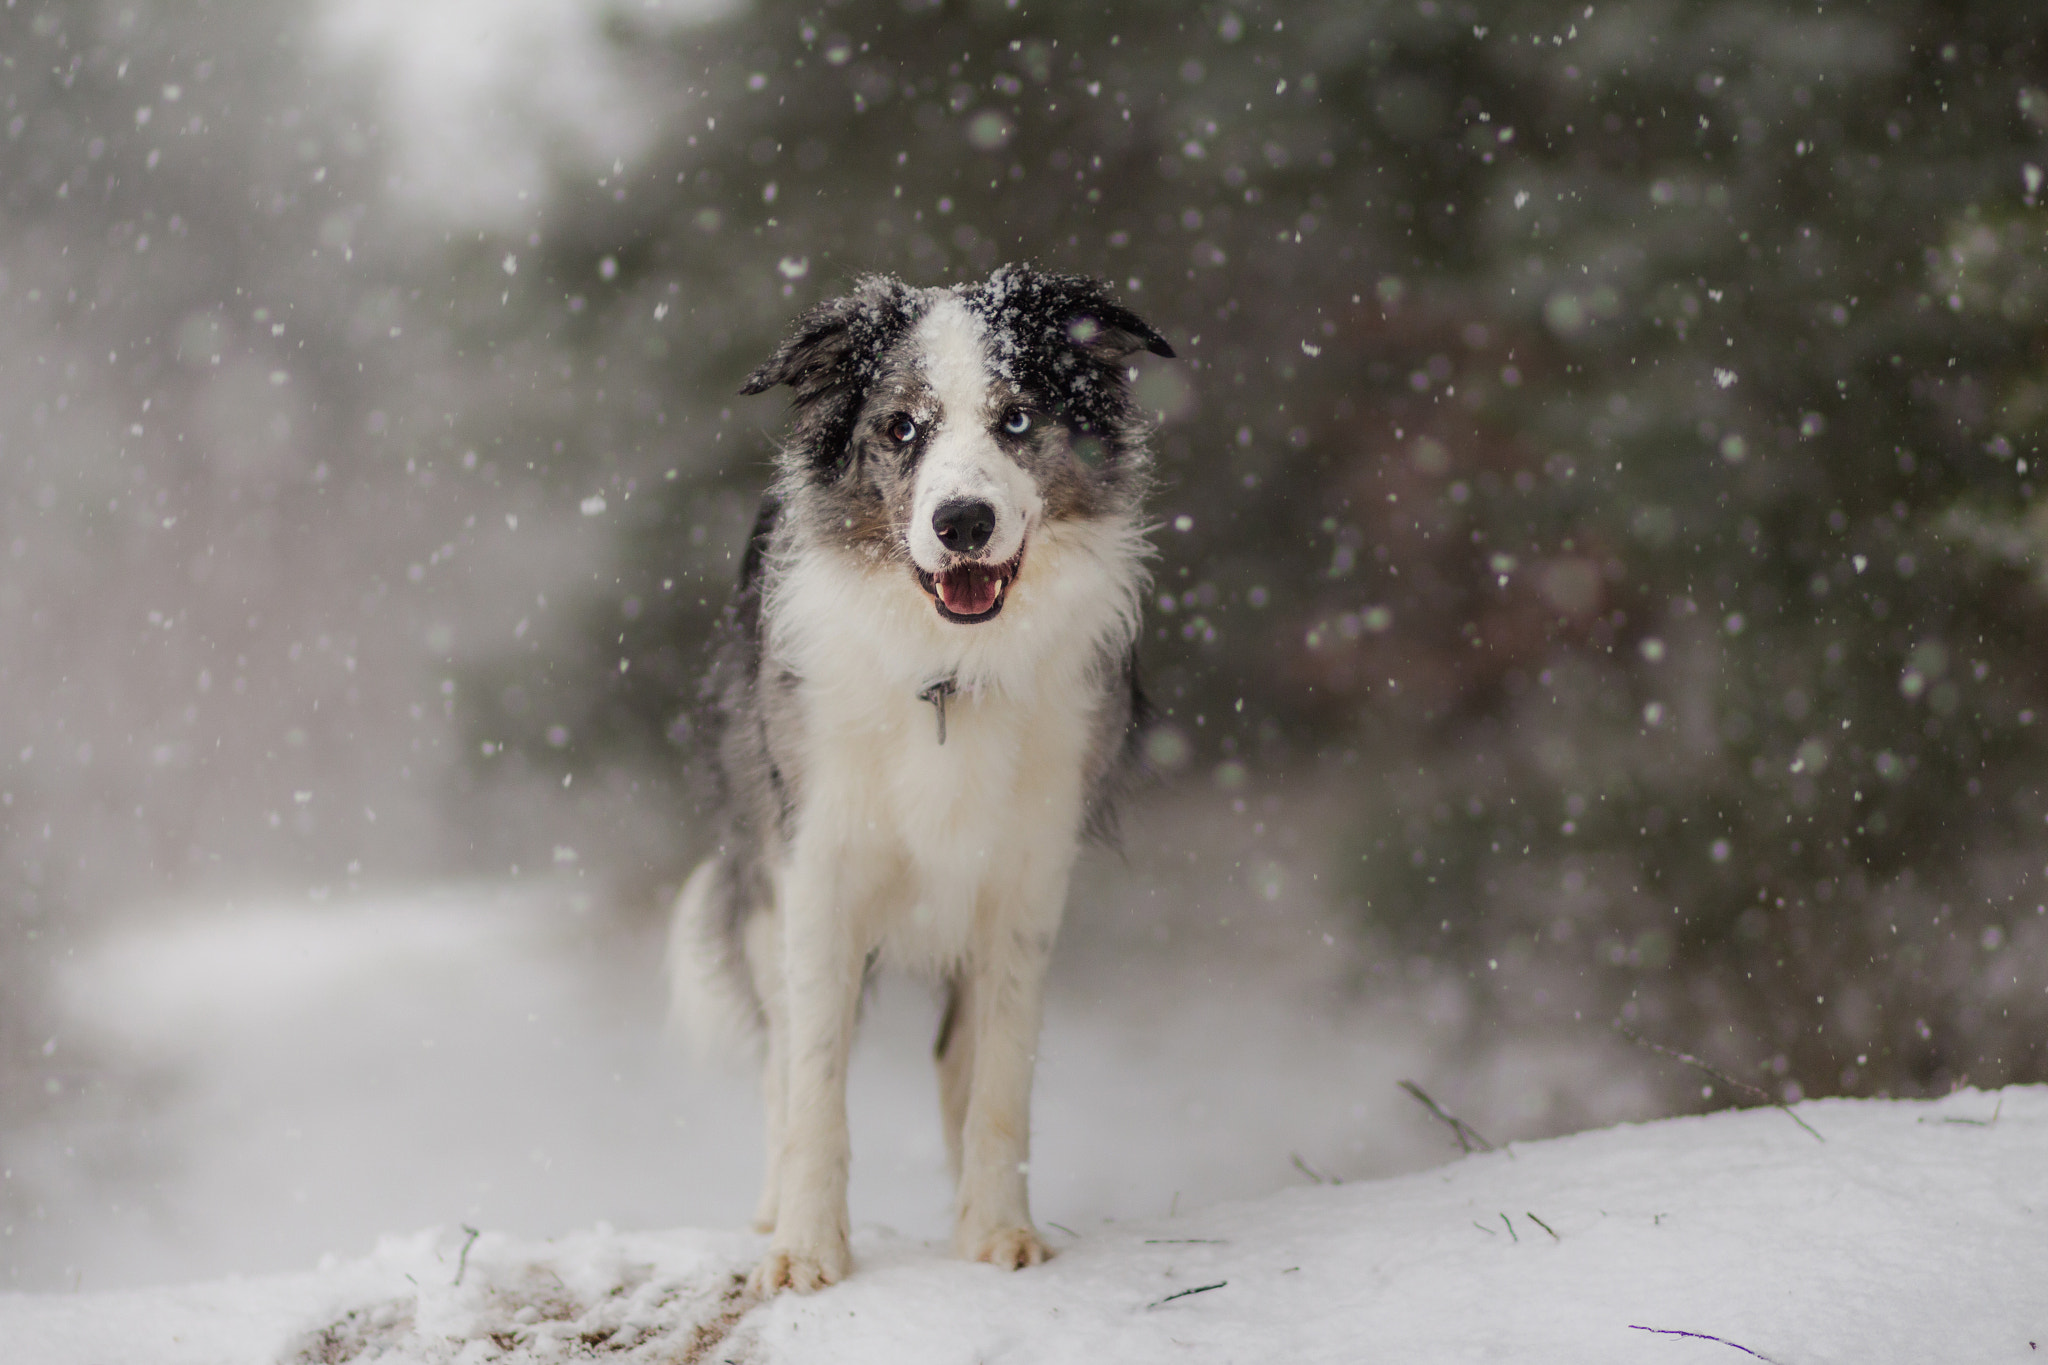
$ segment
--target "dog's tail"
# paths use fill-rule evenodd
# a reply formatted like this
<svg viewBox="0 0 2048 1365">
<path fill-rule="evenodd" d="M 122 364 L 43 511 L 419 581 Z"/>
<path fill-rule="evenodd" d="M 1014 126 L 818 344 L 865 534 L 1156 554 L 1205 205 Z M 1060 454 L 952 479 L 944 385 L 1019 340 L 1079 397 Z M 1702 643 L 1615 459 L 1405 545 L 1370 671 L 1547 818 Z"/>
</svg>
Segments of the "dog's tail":
<svg viewBox="0 0 2048 1365">
<path fill-rule="evenodd" d="M 679 894 L 673 910 L 667 954 L 670 994 L 669 1029 L 685 1037 L 700 1060 L 724 1059 L 749 1053 L 758 1038 L 762 1015 L 745 952 L 734 880 L 724 860 L 715 856 L 702 862 L 692 873 Z"/>
</svg>

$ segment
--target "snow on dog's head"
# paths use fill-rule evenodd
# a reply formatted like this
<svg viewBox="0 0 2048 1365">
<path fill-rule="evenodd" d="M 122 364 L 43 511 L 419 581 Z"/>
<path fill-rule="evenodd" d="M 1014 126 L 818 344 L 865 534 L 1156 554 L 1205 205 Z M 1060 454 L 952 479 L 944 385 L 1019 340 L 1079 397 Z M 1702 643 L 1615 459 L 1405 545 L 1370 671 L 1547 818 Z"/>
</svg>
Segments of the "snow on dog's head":
<svg viewBox="0 0 2048 1365">
<path fill-rule="evenodd" d="M 1008 265 L 976 285 L 916 290 L 888 277 L 867 277 L 848 294 L 807 311 L 773 357 L 750 376 L 741 392 L 753 394 L 783 383 L 795 389 L 793 434 L 782 450 L 779 489 L 796 538 L 856 549 L 878 564 L 895 566 L 946 622 L 977 625 L 1001 613 L 1011 584 L 1027 577 L 1032 539 L 1050 523 L 1133 517 L 1144 488 L 1146 424 L 1129 398 L 1123 361 L 1140 348 L 1171 357 L 1165 338 L 1088 279 Z"/>
</svg>

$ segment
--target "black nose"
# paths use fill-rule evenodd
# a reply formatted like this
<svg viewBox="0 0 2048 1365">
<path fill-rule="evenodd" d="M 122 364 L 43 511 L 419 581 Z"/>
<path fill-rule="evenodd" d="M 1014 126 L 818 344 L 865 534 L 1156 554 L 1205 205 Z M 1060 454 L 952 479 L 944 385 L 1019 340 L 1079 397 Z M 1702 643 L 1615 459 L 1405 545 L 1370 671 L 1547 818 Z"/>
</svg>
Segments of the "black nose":
<svg viewBox="0 0 2048 1365">
<path fill-rule="evenodd" d="M 989 541 L 995 528 L 996 513 L 990 505 L 982 501 L 953 500 L 940 505 L 933 517 L 933 526 L 939 540 L 949 550 L 961 553 L 973 553 L 982 549 Z"/>
</svg>

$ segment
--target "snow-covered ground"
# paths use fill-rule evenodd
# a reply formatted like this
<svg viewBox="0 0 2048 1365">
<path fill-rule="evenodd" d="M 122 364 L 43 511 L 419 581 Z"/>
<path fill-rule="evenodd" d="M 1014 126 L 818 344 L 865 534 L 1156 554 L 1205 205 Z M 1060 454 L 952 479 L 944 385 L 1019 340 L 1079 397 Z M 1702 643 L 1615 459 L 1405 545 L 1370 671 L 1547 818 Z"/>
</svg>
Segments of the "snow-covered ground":
<svg viewBox="0 0 2048 1365">
<path fill-rule="evenodd" d="M 145 907 L 75 956 L 61 985 L 70 1020 L 53 1041 L 69 1087 L 45 1127 L 9 1131 L 0 1226 L 0 1286 L 21 1290 L 97 1290 L 301 1270 L 326 1255 L 358 1256 L 392 1230 L 461 1223 L 521 1237 L 558 1237 L 603 1220 L 622 1229 L 745 1226 L 759 1179 L 759 1107 L 750 1073 L 698 1068 L 664 1035 L 658 925 L 566 880 L 536 888 L 470 887 L 315 903 L 305 898 Z M 1448 1138 L 1396 1085 L 1411 1077 L 1494 1138 L 1525 1137 L 1655 1112 L 1634 1055 L 1585 1028 L 1593 1043 L 1517 1038 L 1474 1052 L 1454 1011 L 1432 993 L 1348 990 L 1357 951 L 1319 892 L 1330 800 L 1307 790 L 1257 799 L 1241 814 L 1212 792 L 1164 793 L 1130 814 L 1126 859 L 1097 852 L 1086 860 L 1055 969 L 1034 1112 L 1034 1211 L 1076 1230 L 1269 1193 L 1303 1179 L 1293 1160 L 1347 1178 L 1412 1171 L 1443 1158 Z M 929 1049 L 936 1008 L 917 983 L 886 978 L 866 1014 L 852 1082 L 855 1220 L 925 1239 L 947 1231 L 948 1197 Z"/>
<path fill-rule="evenodd" d="M 1595 1131 L 1454 1161 L 1447 1131 L 1396 1088 L 1408 1076 L 1496 1140 L 1650 1113 L 1644 1055 L 1602 1039 L 1506 1038 L 1475 1048 L 1442 988 L 1347 990 L 1359 967 L 1317 880 L 1332 802 L 1307 789 L 1238 811 L 1202 792 L 1158 797 L 1132 813 L 1128 858 L 1090 858 L 1056 968 L 1034 1118 L 1033 1206 L 1060 1254 L 1048 1266 L 1009 1277 L 946 1255 L 947 1195 L 928 1052 L 933 1002 L 913 983 L 887 982 L 869 1007 L 852 1081 L 857 1275 L 823 1296 L 750 1304 L 736 1287 L 763 1244 L 742 1228 L 759 1178 L 758 1107 L 751 1076 L 694 1068 L 662 1034 L 658 926 L 568 882 L 310 902 L 159 906 L 78 954 L 62 986 L 72 1023 L 58 1041 L 97 1088 L 43 1131 L 11 1134 L 9 1190 L 20 1208 L 0 1243 L 17 1294 L 0 1296 L 0 1365 L 274 1361 L 831 1360 L 1735 1360 L 1732 1344 L 1777 1362 L 2039 1360 L 2048 1342 L 2048 1088 L 1958 1094 L 1938 1103 L 1820 1102 L 1799 1108 L 1823 1142 L 1774 1109 Z"/>
<path fill-rule="evenodd" d="M 856 1275 L 821 1295 L 752 1302 L 739 1285 L 763 1239 L 736 1233 L 586 1231 L 546 1242 L 446 1228 L 386 1239 L 371 1256 L 292 1276 L 173 1289 L 0 1299 L 0 1356 L 41 1365 L 410 1362 L 705 1361 L 903 1365 L 927 1361 L 1521 1361 L 1530 1365 L 1759 1359 L 1780 1364 L 2039 1361 L 2048 1337 L 2048 1087 L 1960 1093 L 1940 1102 L 1820 1101 L 1799 1106 L 1813 1134 L 1771 1108 L 1621 1127 L 1467 1157 L 1437 1169 L 1373 1182 L 1292 1189 L 1260 1200 L 1055 1233 L 1059 1253 L 1047 1266 L 1011 1275 L 949 1259 L 935 1243 L 869 1226 L 856 1235 Z"/>
</svg>

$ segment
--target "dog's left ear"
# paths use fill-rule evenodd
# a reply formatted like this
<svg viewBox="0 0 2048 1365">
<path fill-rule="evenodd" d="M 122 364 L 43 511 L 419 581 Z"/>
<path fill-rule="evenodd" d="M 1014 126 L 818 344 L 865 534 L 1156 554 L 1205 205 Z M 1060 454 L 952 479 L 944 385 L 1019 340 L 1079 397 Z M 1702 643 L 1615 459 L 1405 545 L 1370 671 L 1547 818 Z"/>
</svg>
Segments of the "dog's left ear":
<svg viewBox="0 0 2048 1365">
<path fill-rule="evenodd" d="M 1175 353 L 1162 334 L 1111 297 L 1103 286 L 1090 279 L 1085 297 L 1077 298 L 1072 315 L 1065 321 L 1068 338 L 1079 347 L 1108 360 L 1121 360 L 1141 349 L 1163 358 L 1175 358 Z"/>
<path fill-rule="evenodd" d="M 999 268 L 982 288 L 984 307 L 992 316 L 1008 315 L 1026 328 L 1050 333 L 1098 361 L 1114 364 L 1141 349 L 1168 359 L 1176 354 L 1162 334 L 1113 297 L 1105 283 L 1088 277 L 1043 272 L 1028 266 L 1012 265 Z"/>
</svg>

